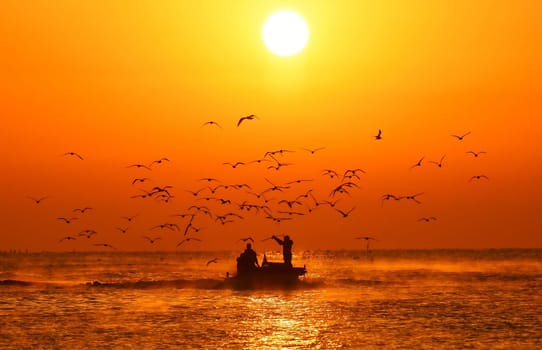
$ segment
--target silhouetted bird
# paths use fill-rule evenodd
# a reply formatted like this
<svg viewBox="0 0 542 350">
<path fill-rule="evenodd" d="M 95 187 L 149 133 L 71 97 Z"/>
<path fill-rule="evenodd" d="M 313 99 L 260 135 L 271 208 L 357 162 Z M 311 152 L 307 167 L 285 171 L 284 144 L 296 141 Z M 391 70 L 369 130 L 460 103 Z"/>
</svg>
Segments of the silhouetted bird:
<svg viewBox="0 0 542 350">
<path fill-rule="evenodd" d="M 476 176 L 472 176 L 469 180 L 469 182 L 475 179 L 478 180 L 483 179 L 490 180 L 488 179 L 490 178 L 485 175 L 474 175 Z"/>
<path fill-rule="evenodd" d="M 221 130 L 222 128 L 222 126 L 216 122 L 214 121 L 208 121 L 204 123 L 203 122 L 202 127 L 206 125 L 214 125 L 220 128 Z"/>
<path fill-rule="evenodd" d="M 462 135 L 458 135 L 452 134 L 451 136 L 456 138 L 460 141 L 464 139 L 463 138 L 471 133 L 470 131 Z"/>
<path fill-rule="evenodd" d="M 112 249 L 116 249 L 113 245 L 106 243 L 97 243 L 93 245 L 95 246 L 99 246 Z"/>
<path fill-rule="evenodd" d="M 246 163 L 242 162 L 239 161 L 234 163 L 228 162 L 224 162 L 223 165 L 229 165 L 234 169 L 238 167 L 240 165 L 246 165 L 244 164 Z"/>
<path fill-rule="evenodd" d="M 135 167 L 138 168 L 143 168 L 149 170 L 153 170 L 148 166 L 143 164 L 137 163 L 136 164 L 132 164 L 127 166 L 127 168 Z"/>
<path fill-rule="evenodd" d="M 433 221 L 437 220 L 437 218 L 433 216 L 429 216 L 431 217 L 422 217 L 418 219 L 418 221 L 422 221 L 426 222 Z"/>
<path fill-rule="evenodd" d="M 339 209 L 338 208 L 334 208 L 335 210 L 341 214 L 343 218 L 345 218 L 349 216 L 351 212 L 355 209 L 355 205 L 354 207 L 347 211 L 346 212 Z"/>
<path fill-rule="evenodd" d="M 90 210 L 94 209 L 90 207 L 85 207 L 83 208 L 77 208 L 73 209 L 73 212 L 79 212 L 83 214 L 84 213 L 89 210 Z"/>
<path fill-rule="evenodd" d="M 166 161 L 168 162 L 171 160 L 167 159 L 169 158 L 163 157 L 157 160 L 152 161 L 150 164 L 150 166 L 154 165 L 155 164 L 160 164 Z"/>
<path fill-rule="evenodd" d="M 142 183 L 151 179 L 149 178 L 143 177 L 145 178 L 136 178 L 132 181 L 132 185 L 136 184 L 137 183 Z"/>
<path fill-rule="evenodd" d="M 237 127 L 239 127 L 243 121 L 248 120 L 258 119 L 256 115 L 252 114 L 251 115 L 245 116 L 240 118 L 237 123 Z"/>
<path fill-rule="evenodd" d="M 38 198 L 33 197 L 29 196 L 26 197 L 32 200 L 37 204 L 39 204 L 44 200 L 48 198 L 49 198 L 49 196 L 45 196 Z"/>
<path fill-rule="evenodd" d="M 202 242 L 202 240 L 194 237 L 188 237 L 184 239 L 177 244 L 176 247 L 178 247 L 184 243 L 186 242 L 193 241 L 197 241 Z"/>
<path fill-rule="evenodd" d="M 65 240 L 76 240 L 76 238 L 71 236 L 66 236 L 62 238 L 57 242 L 59 243 L 63 242 Z"/>
<path fill-rule="evenodd" d="M 161 240 L 161 237 L 158 236 L 158 237 L 151 238 L 147 236 L 143 236 L 143 239 L 148 240 L 150 244 L 154 244 L 156 241 Z"/>
<path fill-rule="evenodd" d="M 59 220 L 63 220 L 65 223 L 70 224 L 73 220 L 77 220 L 79 218 L 75 217 L 68 218 L 64 217 L 59 217 L 57 219 Z"/>
<path fill-rule="evenodd" d="M 477 157 L 481 154 L 484 154 L 488 152 L 482 151 L 477 152 L 471 151 L 469 151 L 465 153 L 470 154 L 471 154 L 475 157 Z"/>
<path fill-rule="evenodd" d="M 318 151 L 325 149 L 325 147 L 321 147 L 312 149 L 306 148 L 300 148 L 312 154 L 316 153 Z"/>
<path fill-rule="evenodd" d="M 421 167 L 422 163 L 423 159 L 424 161 L 425 156 L 421 158 L 420 158 L 417 163 L 416 163 L 409 168 L 411 169 L 417 167 Z"/>
<path fill-rule="evenodd" d="M 241 238 L 238 240 L 245 242 L 250 241 L 254 243 L 254 239 L 253 238 L 249 236 L 250 237 Z"/>
<path fill-rule="evenodd" d="M 436 164 L 439 168 L 442 167 L 444 158 L 445 158 L 446 154 L 444 154 L 438 162 L 436 161 L 428 161 L 431 163 Z"/>
<path fill-rule="evenodd" d="M 212 263 L 218 263 L 218 258 L 214 258 L 212 259 L 208 261 L 207 260 L 206 266 L 207 266 Z"/>
<path fill-rule="evenodd" d="M 79 154 L 75 152 L 67 152 L 62 155 L 64 156 L 73 156 L 79 158 L 81 160 L 83 160 L 83 157 Z"/>
<path fill-rule="evenodd" d="M 381 129 L 379 129 L 377 135 L 374 136 L 375 140 L 381 140 L 382 138 L 382 133 Z"/>
</svg>

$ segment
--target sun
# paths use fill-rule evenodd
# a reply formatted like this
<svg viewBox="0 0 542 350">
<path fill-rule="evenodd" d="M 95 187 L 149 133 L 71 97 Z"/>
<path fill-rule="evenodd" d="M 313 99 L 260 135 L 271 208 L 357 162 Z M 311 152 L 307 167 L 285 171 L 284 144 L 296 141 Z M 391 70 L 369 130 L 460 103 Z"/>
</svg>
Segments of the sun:
<svg viewBox="0 0 542 350">
<path fill-rule="evenodd" d="M 268 49 L 272 52 L 280 56 L 290 56 L 299 53 L 307 44 L 309 36 L 309 30 L 307 25 L 303 18 L 295 12 L 284 10 L 273 14 L 267 19 L 263 27 L 262 34 L 263 40 Z"/>
</svg>

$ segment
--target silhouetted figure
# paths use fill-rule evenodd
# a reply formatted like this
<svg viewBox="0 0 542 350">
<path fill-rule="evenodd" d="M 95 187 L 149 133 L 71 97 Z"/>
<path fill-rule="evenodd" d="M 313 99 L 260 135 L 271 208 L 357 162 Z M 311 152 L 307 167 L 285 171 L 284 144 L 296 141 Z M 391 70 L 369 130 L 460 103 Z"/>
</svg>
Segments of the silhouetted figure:
<svg viewBox="0 0 542 350">
<path fill-rule="evenodd" d="M 283 240 L 273 235 L 272 237 L 278 244 L 282 245 L 283 249 L 283 256 L 284 262 L 287 266 L 292 267 L 292 247 L 294 242 L 292 241 L 288 235 L 285 236 Z"/>
<path fill-rule="evenodd" d="M 238 275 L 242 275 L 242 274 L 255 269 L 259 267 L 259 265 L 256 252 L 252 248 L 251 243 L 247 243 L 245 251 L 241 253 L 241 254 L 237 259 L 237 271 Z"/>
</svg>

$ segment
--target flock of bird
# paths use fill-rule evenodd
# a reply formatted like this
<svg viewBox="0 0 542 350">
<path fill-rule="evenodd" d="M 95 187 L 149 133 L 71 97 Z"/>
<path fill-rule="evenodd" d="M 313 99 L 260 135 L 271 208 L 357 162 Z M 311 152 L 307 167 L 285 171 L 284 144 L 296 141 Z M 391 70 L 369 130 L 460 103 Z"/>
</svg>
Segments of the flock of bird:
<svg viewBox="0 0 542 350">
<path fill-rule="evenodd" d="M 126 180 L 132 186 L 134 193 L 130 196 L 130 200 L 148 200 L 166 203 L 178 203 L 184 207 L 180 212 L 170 212 L 171 221 L 157 223 L 151 227 L 141 228 L 146 232 L 138 236 L 151 246 L 162 240 L 166 232 L 175 234 L 178 238 L 175 249 L 185 245 L 205 242 L 200 233 L 213 225 L 217 227 L 234 224 L 250 217 L 276 224 L 314 214 L 316 210 L 328 210 L 336 213 L 336 220 L 347 220 L 356 210 L 356 205 L 346 206 L 342 203 L 360 189 L 359 184 L 366 170 L 359 167 L 354 167 L 340 171 L 326 167 L 312 178 L 296 178 L 283 182 L 273 181 L 271 175 L 287 166 L 296 166 L 288 159 L 291 154 L 298 152 L 304 153 L 308 157 L 315 157 L 317 153 L 326 151 L 326 147 L 308 148 L 302 147 L 298 149 L 280 149 L 264 151 L 261 158 L 249 161 L 223 161 L 223 166 L 237 172 L 240 167 L 263 166 L 267 173 L 259 179 L 260 187 L 252 183 L 228 183 L 217 177 L 202 177 L 196 180 L 194 188 L 180 190 L 171 184 L 157 185 L 150 176 L 154 168 L 166 166 L 171 162 L 169 158 L 162 157 L 147 163 L 143 162 L 125 165 L 127 169 L 134 169 L 130 178 Z M 102 236 L 92 228 L 85 228 L 77 233 L 63 236 L 58 239 L 59 244 L 84 239 L 91 241 L 93 246 L 111 249 L 118 249 L 115 245 L 96 238 Z M 421 205 L 420 197 L 425 192 L 419 192 L 414 194 L 398 195 L 390 193 L 382 194 L 380 199 L 382 205 L 387 201 L 409 201 Z M 89 206 L 72 209 L 72 215 L 59 216 L 55 219 L 69 226 L 94 208 Z M 113 227 L 119 234 L 127 235 L 134 230 L 129 224 L 136 221 L 140 214 L 120 217 L 127 224 Z M 418 161 L 411 165 L 410 169 L 421 167 L 426 162 L 440 168 L 444 166 L 446 153 L 440 159 L 427 161 L 422 156 Z M 254 121 L 259 119 L 256 115 L 252 114 L 239 118 L 235 126 L 240 127 L 250 121 Z M 365 249 L 369 254 L 369 242 L 378 240 L 372 236 L 359 236 L 352 239 L 365 241 Z M 26 196 L 37 205 L 41 205 L 51 196 Z M 84 158 L 80 153 L 69 151 L 61 155 L 83 162 Z M 224 129 L 218 122 L 212 120 L 201 123 L 201 128 L 215 127 L 219 129 Z M 416 219 L 421 222 L 437 221 L 437 216 L 427 216 Z M 477 158 L 487 152 L 470 150 L 465 153 Z M 479 180 L 489 180 L 488 176 L 480 174 L 471 177 L 468 181 Z M 237 238 L 236 242 L 255 242 L 254 236 Z M 382 129 L 373 136 L 375 142 L 380 142 L 384 139 Z M 450 136 L 461 142 L 470 132 L 459 135 L 454 134 Z M 325 181 L 325 185 L 314 186 L 317 177 Z M 190 200 L 179 199 L 181 193 L 185 194 Z M 215 258 L 206 265 L 218 262 Z M 271 239 L 268 237 L 260 240 L 265 241 Z"/>
</svg>

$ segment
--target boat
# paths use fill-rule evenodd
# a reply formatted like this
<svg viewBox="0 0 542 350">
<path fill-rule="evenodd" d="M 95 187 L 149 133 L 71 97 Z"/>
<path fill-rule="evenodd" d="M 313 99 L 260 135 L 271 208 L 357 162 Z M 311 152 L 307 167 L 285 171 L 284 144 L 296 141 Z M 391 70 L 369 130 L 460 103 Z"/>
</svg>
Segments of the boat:
<svg viewBox="0 0 542 350">
<path fill-rule="evenodd" d="M 262 266 L 252 268 L 249 270 L 239 271 L 235 276 L 231 277 L 227 274 L 224 284 L 235 289 L 249 289 L 272 288 L 293 288 L 300 282 L 299 278 L 303 276 L 307 273 L 306 266 L 300 267 L 296 267 L 283 263 L 267 261 L 265 255 L 261 265 Z"/>
</svg>

